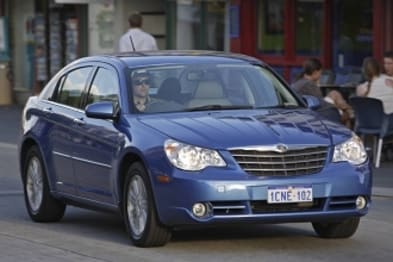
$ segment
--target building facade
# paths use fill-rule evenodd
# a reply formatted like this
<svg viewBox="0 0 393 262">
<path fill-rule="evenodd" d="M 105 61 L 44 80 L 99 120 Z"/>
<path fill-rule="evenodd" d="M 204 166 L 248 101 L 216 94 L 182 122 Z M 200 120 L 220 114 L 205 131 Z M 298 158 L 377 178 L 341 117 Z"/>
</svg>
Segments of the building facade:
<svg viewBox="0 0 393 262">
<path fill-rule="evenodd" d="M 271 65 L 290 82 L 299 71 L 302 63 L 308 57 L 319 57 L 325 68 L 336 69 L 351 67 L 360 67 L 364 56 L 374 56 L 381 60 L 385 50 L 393 50 L 393 0 L 143 0 L 0 0 L 0 62 L 7 65 L 7 78 L 10 82 L 15 102 L 22 103 L 26 96 L 39 92 L 48 79 L 63 66 L 79 57 L 96 54 L 116 52 L 118 39 L 128 28 L 127 20 L 129 13 L 136 11 L 141 13 L 144 20 L 143 29 L 155 37 L 160 49 L 204 49 L 230 51 L 242 53 L 262 59 Z"/>
<path fill-rule="evenodd" d="M 383 54 L 386 50 L 393 50 L 393 0 L 387 0 L 256 0 L 231 0 L 234 17 L 231 22 L 237 25 L 232 27 L 238 29 L 236 33 L 231 35 L 231 51 L 243 53 L 257 57 L 269 63 L 289 81 L 299 72 L 302 62 L 309 56 L 320 58 L 325 68 L 336 70 L 352 67 L 360 67 L 363 59 L 368 56 L 373 56 L 381 61 Z"/>
</svg>

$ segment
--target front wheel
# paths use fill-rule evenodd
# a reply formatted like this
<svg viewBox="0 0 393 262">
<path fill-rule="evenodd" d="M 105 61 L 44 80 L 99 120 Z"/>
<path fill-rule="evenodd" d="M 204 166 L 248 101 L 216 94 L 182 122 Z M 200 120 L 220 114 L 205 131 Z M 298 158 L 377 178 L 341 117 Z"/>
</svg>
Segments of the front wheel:
<svg viewBox="0 0 393 262">
<path fill-rule="evenodd" d="M 23 165 L 23 172 L 24 194 L 27 210 L 31 219 L 37 222 L 53 222 L 58 221 L 63 217 L 65 209 L 65 204 L 58 200 L 52 197 L 49 186 L 41 155 L 37 147 L 33 146 L 28 150 L 25 161 Z"/>
<path fill-rule="evenodd" d="M 171 236 L 171 230 L 160 224 L 158 220 L 150 184 L 147 174 L 143 166 L 139 163 L 135 163 L 130 166 L 126 175 L 124 187 L 123 200 L 123 211 L 126 227 L 133 243 L 137 246 L 143 247 L 162 246 L 168 242 Z"/>
<path fill-rule="evenodd" d="M 357 230 L 360 221 L 360 217 L 355 217 L 340 221 L 342 222 L 328 223 L 330 222 L 324 223 L 312 223 L 314 230 L 320 237 L 325 238 L 348 238 L 352 236 Z"/>
</svg>

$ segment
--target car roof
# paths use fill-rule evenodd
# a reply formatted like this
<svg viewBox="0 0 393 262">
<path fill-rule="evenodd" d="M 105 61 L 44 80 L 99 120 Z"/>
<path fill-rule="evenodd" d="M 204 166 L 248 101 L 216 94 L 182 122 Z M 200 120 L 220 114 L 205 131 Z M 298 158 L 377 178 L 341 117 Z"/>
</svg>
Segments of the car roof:
<svg viewBox="0 0 393 262">
<path fill-rule="evenodd" d="M 91 56 L 80 59 L 78 60 L 86 62 L 101 60 L 115 60 L 120 61 L 129 66 L 140 66 L 156 64 L 162 64 L 185 63 L 185 64 L 198 62 L 201 63 L 244 63 L 259 64 L 265 66 L 266 64 L 256 58 L 240 54 L 217 51 L 195 50 L 162 50 L 160 51 L 130 52 Z"/>
</svg>

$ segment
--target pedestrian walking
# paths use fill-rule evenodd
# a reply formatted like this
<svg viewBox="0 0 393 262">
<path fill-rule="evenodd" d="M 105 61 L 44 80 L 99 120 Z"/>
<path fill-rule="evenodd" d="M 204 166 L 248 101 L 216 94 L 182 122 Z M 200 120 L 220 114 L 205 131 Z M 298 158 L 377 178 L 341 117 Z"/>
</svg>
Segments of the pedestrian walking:
<svg viewBox="0 0 393 262">
<path fill-rule="evenodd" d="M 138 13 L 134 13 L 129 16 L 128 20 L 130 28 L 126 33 L 122 35 L 119 41 L 118 51 L 121 52 L 144 51 L 154 50 L 158 50 L 156 41 L 154 37 L 150 34 L 146 32 L 141 29 L 143 20 L 142 16 Z"/>
</svg>

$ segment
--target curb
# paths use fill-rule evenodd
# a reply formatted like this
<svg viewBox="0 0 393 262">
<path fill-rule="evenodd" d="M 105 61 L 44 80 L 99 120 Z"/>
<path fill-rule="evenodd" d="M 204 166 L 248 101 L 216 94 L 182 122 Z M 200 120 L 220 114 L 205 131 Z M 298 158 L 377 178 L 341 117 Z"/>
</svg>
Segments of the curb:
<svg viewBox="0 0 393 262">
<path fill-rule="evenodd" d="M 0 142 L 0 148 L 15 150 L 16 150 L 18 149 L 16 144 L 13 144 Z"/>
<path fill-rule="evenodd" d="M 4 190 L 0 191 L 0 196 L 10 196 L 19 195 L 23 195 L 23 191 L 21 190 Z"/>
<path fill-rule="evenodd" d="M 372 190 L 372 196 L 379 197 L 386 197 L 393 198 L 393 192 L 392 188 L 382 187 L 373 187 Z"/>
</svg>

